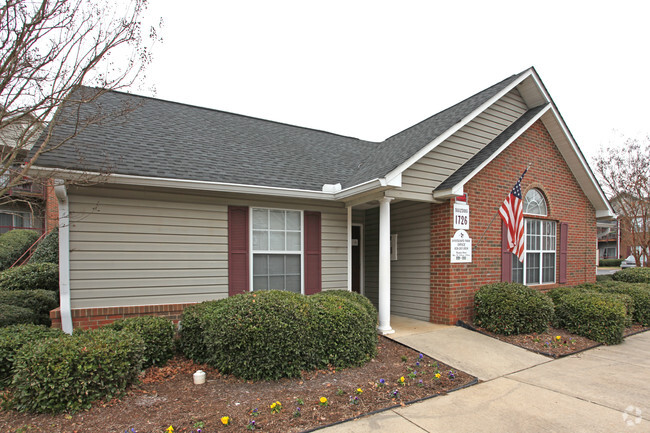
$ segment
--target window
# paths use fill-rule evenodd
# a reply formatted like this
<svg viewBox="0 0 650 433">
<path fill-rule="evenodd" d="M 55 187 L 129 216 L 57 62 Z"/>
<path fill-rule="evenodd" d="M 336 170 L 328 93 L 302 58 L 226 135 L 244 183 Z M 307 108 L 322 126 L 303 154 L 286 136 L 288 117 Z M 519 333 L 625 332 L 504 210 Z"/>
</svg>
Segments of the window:
<svg viewBox="0 0 650 433">
<path fill-rule="evenodd" d="M 302 239 L 302 211 L 252 208 L 252 264 L 253 290 L 286 290 L 302 294 L 302 254 L 303 250 Z"/>
<path fill-rule="evenodd" d="M 5 233 L 11 230 L 18 228 L 31 228 L 32 226 L 31 214 L 28 212 L 9 212 L 5 211 L 0 213 L 0 233 Z"/>
<path fill-rule="evenodd" d="M 533 285 L 555 283 L 556 269 L 557 223 L 552 221 L 525 218 L 525 254 L 523 264 L 513 253 L 512 262 L 512 281 Z M 532 189 L 526 193 L 524 201 L 524 213 L 534 215 L 547 216 L 546 202 L 541 192 L 536 189 Z"/>
</svg>

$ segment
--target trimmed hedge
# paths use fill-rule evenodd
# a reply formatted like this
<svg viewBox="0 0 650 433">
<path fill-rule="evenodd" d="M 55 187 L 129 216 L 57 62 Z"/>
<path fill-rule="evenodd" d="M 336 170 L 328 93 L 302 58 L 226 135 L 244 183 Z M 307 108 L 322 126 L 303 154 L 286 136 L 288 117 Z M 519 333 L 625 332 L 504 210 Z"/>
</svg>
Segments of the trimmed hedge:
<svg viewBox="0 0 650 433">
<path fill-rule="evenodd" d="M 599 262 L 598 266 L 603 267 L 620 267 L 621 263 L 624 259 L 600 259 Z"/>
<path fill-rule="evenodd" d="M 23 346 L 15 355 L 13 380 L 11 386 L 10 406 L 19 411 L 47 413 L 74 412 L 91 408 L 92 403 L 99 400 L 109 400 L 122 394 L 126 387 L 135 381 L 141 369 L 144 346 L 143 340 L 135 334 L 107 329 L 99 330 L 46 340 L 35 344 Z"/>
<path fill-rule="evenodd" d="M 201 363 L 207 363 L 225 373 L 252 380 L 274 380 L 283 377 L 298 377 L 303 370 L 326 367 L 330 363 L 338 368 L 363 364 L 376 354 L 376 311 L 371 314 L 367 303 L 354 295 L 335 291 L 309 296 L 280 291 L 260 291 L 233 296 L 226 299 L 205 302 L 185 309 L 181 322 L 181 349 L 187 357 Z"/>
<path fill-rule="evenodd" d="M 633 319 L 634 322 L 639 323 L 645 326 L 650 326 L 650 285 L 638 283 L 625 283 L 613 281 L 611 282 L 603 282 L 598 286 L 598 290 L 607 293 L 617 293 L 627 295 L 632 299 L 634 304 Z"/>
<path fill-rule="evenodd" d="M 14 305 L 0 303 L 0 327 L 3 327 L 20 324 L 36 324 L 40 321 L 35 313 L 30 309 Z"/>
<path fill-rule="evenodd" d="M 0 304 L 5 304 L 12 305 L 29 309 L 34 313 L 39 324 L 50 326 L 51 322 L 49 315 L 50 311 L 58 307 L 59 301 L 56 293 L 48 290 L 24 290 L 8 291 L 0 290 Z"/>
<path fill-rule="evenodd" d="M 491 332 L 507 335 L 546 331 L 549 322 L 553 320 L 554 314 L 553 302 L 548 296 L 536 290 L 517 283 L 495 283 L 482 286 L 475 294 L 475 323 Z"/>
<path fill-rule="evenodd" d="M 117 320 L 106 327 L 119 331 L 125 330 L 134 333 L 142 338 L 145 345 L 142 368 L 147 368 L 154 365 L 163 366 L 174 356 L 174 326 L 171 320 L 163 317 L 151 316 L 142 316 Z"/>
<path fill-rule="evenodd" d="M 586 289 L 580 289 L 562 288 L 561 292 L 554 289 L 552 297 L 555 302 L 555 312 L 558 325 L 570 332 L 607 344 L 619 344 L 623 338 L 623 332 L 626 322 L 626 307 L 619 295 L 600 293 Z"/>
<path fill-rule="evenodd" d="M 56 228 L 51 231 L 40 241 L 29 262 L 30 263 L 58 263 L 59 255 L 59 243 L 58 228 Z"/>
<path fill-rule="evenodd" d="M 639 267 L 635 268 L 628 268 L 617 272 L 612 275 L 612 279 L 616 281 L 631 283 L 650 283 L 650 268 L 646 267 Z"/>
<path fill-rule="evenodd" d="M 15 229 L 0 235 L 0 271 L 7 269 L 15 263 L 40 236 L 37 231 L 29 230 L 25 230 Z"/>
<path fill-rule="evenodd" d="M 372 309 L 363 301 L 359 302 L 358 297 L 348 295 L 354 292 L 340 291 L 334 292 L 322 292 L 307 298 L 310 304 L 311 328 L 311 336 L 315 359 L 310 363 L 319 368 L 323 368 L 329 365 L 339 368 L 362 365 L 376 356 L 377 336 L 376 326 L 377 315 L 373 305 L 365 298 Z"/>
<path fill-rule="evenodd" d="M 59 288 L 59 275 L 58 264 L 54 263 L 29 263 L 24 265 L 6 270 L 0 273 L 0 290 L 33 290 L 37 289 L 48 290 L 58 292 Z"/>
<path fill-rule="evenodd" d="M 60 337 L 64 335 L 63 331 L 58 329 L 50 328 L 40 325 L 26 324 L 16 325 L 0 328 L 0 385 L 8 385 L 11 381 L 15 354 L 24 344 L 30 344 L 50 338 Z"/>
</svg>

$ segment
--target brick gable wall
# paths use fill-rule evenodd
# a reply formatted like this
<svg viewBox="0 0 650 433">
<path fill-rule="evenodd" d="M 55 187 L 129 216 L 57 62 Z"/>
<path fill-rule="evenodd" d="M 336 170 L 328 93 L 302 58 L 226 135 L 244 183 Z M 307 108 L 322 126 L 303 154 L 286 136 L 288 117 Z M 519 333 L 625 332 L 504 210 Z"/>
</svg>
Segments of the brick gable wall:
<svg viewBox="0 0 650 433">
<path fill-rule="evenodd" d="M 559 281 L 559 229 L 562 222 L 568 222 L 567 286 L 595 281 L 596 254 L 597 250 L 595 210 L 578 184 L 542 122 L 538 121 L 492 161 L 465 186 L 470 208 L 470 229 L 468 233 L 473 241 L 473 251 L 472 264 L 450 264 L 450 240 L 455 232 L 452 227 L 453 201 L 431 205 L 431 322 L 453 324 L 459 320 L 468 321 L 473 318 L 473 295 L 480 285 L 501 281 L 501 220 L 497 214 L 498 209 L 529 162 L 534 163 L 522 183 L 522 194 L 532 188 L 539 188 L 545 195 L 548 207 L 548 219 L 558 222 L 556 262 L 556 281 Z M 558 286 L 554 284 L 535 287 L 545 291 Z M 494 221 L 484 234 L 494 216 Z"/>
</svg>

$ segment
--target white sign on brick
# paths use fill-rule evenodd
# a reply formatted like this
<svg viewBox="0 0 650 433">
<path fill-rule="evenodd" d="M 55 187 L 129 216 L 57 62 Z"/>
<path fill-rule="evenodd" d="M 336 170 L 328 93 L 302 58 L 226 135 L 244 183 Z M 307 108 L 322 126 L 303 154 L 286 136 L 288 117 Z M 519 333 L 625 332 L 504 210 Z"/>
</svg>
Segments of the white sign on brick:
<svg viewBox="0 0 650 433">
<path fill-rule="evenodd" d="M 472 239 L 469 238 L 469 236 L 465 230 L 458 230 L 456 232 L 451 240 L 451 263 L 471 263 L 472 259 Z"/>
</svg>

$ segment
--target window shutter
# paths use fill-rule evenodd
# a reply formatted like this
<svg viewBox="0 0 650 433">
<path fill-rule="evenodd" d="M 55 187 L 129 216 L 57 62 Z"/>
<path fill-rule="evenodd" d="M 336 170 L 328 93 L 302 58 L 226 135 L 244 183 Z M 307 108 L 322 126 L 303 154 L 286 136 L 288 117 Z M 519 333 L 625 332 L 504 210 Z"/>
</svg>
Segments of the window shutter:
<svg viewBox="0 0 650 433">
<path fill-rule="evenodd" d="M 228 206 L 228 294 L 231 296 L 249 291 L 249 212 L 248 207 L 234 206 Z"/>
<path fill-rule="evenodd" d="M 306 295 L 309 295 L 320 292 L 322 287 L 321 270 L 321 212 L 316 212 L 304 211 L 304 279 L 305 283 L 304 291 Z"/>
<path fill-rule="evenodd" d="M 559 270 L 559 283 L 563 284 L 567 282 L 567 263 L 568 241 L 568 223 L 564 222 L 560 224 L 560 247 Z"/>
<path fill-rule="evenodd" d="M 512 259 L 513 255 L 508 249 L 508 232 L 507 225 L 502 220 L 502 228 L 501 251 L 501 257 L 502 261 L 501 265 L 501 282 L 512 282 Z"/>
</svg>

